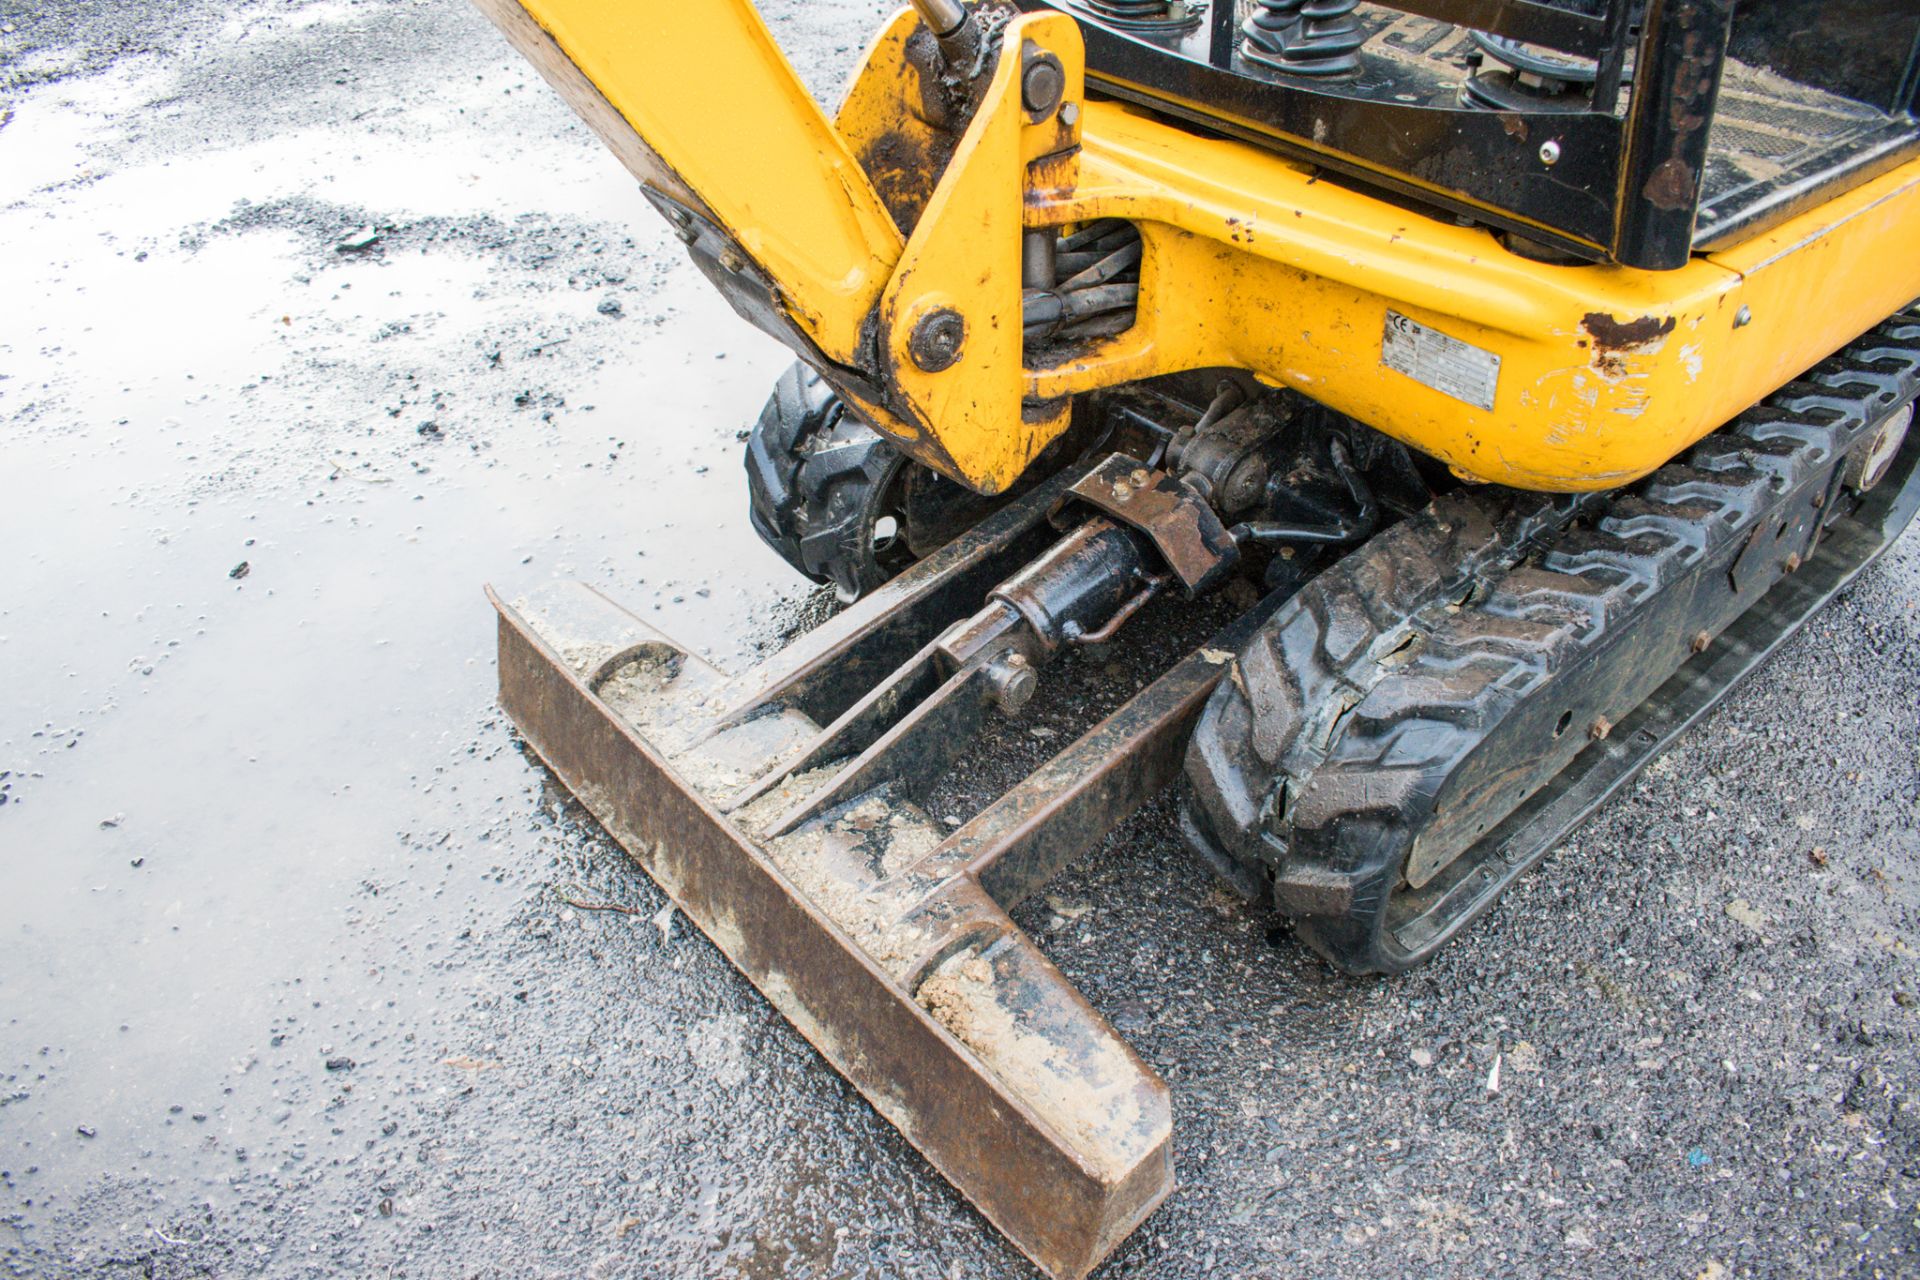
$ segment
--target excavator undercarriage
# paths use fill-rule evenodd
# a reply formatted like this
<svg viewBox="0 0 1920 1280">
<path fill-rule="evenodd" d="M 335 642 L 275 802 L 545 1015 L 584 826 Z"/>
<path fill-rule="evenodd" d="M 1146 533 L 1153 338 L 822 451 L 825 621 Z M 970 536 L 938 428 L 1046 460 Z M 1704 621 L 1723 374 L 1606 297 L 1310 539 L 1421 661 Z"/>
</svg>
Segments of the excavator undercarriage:
<svg viewBox="0 0 1920 1280">
<path fill-rule="evenodd" d="M 797 352 L 747 443 L 751 523 L 773 550 L 848 606 L 752 670 L 731 677 L 593 588 L 570 584 L 499 594 L 501 700 L 534 751 L 779 1010 L 1009 1238 L 1051 1276 L 1087 1274 L 1174 1188 L 1168 1088 L 1008 914 L 1163 788 L 1200 863 L 1346 973 L 1395 974 L 1430 957 L 1889 546 L 1920 507 L 1920 123 L 1920 13 L 1798 0 L 1770 8 L 1715 0 L 1242 0 L 1024 0 L 1019 6 L 916 0 L 878 33 L 832 121 L 811 102 L 747 1 L 477 0 L 632 170 L 698 265 L 743 316 Z M 1038 696 L 1115 703 L 1063 685 L 1115 666 L 1061 658 L 1140 648 L 1141 631 L 1185 636 L 1177 655 L 1038 769 L 955 813 L 953 781 Z M 1839 28 L 1825 54 L 1803 38 L 1821 20 Z"/>
</svg>

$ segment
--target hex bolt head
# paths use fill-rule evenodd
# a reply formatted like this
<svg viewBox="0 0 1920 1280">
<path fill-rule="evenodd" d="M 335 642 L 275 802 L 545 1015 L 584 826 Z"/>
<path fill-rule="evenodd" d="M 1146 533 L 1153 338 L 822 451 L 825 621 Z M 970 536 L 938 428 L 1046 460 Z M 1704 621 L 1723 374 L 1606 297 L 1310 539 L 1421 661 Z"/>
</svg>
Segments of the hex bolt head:
<svg viewBox="0 0 1920 1280">
<path fill-rule="evenodd" d="M 1553 166 L 1561 157 L 1561 146 L 1557 140 L 1548 140 L 1540 146 L 1539 155 L 1541 162 L 1548 166 Z"/>
<path fill-rule="evenodd" d="M 1065 86 L 1064 72 L 1057 59 L 1050 54 L 1043 53 L 1030 58 L 1023 72 L 1021 89 L 1023 105 L 1033 116 L 1043 118 L 1048 115 L 1059 105 Z"/>
<path fill-rule="evenodd" d="M 1143 488 L 1147 486 L 1151 478 L 1150 474 L 1146 468 L 1136 468 L 1130 474 L 1129 479 L 1134 488 Z"/>
<path fill-rule="evenodd" d="M 1700 630 L 1693 637 L 1691 641 L 1691 651 L 1696 654 L 1704 652 L 1711 644 L 1712 638 L 1708 631 Z"/>
<path fill-rule="evenodd" d="M 927 373 L 943 372 L 958 362 L 964 344 L 966 328 L 964 318 L 951 308 L 941 308 L 924 315 L 915 325 L 909 339 L 909 354 L 916 367 Z"/>
<path fill-rule="evenodd" d="M 1130 500 L 1133 495 L 1133 489 L 1124 481 L 1116 481 L 1113 485 L 1111 491 L 1114 502 L 1124 503 Z"/>
<path fill-rule="evenodd" d="M 1750 324 L 1753 318 L 1751 308 L 1743 304 L 1737 311 L 1733 324 L 1733 328 L 1743 328 Z"/>
</svg>

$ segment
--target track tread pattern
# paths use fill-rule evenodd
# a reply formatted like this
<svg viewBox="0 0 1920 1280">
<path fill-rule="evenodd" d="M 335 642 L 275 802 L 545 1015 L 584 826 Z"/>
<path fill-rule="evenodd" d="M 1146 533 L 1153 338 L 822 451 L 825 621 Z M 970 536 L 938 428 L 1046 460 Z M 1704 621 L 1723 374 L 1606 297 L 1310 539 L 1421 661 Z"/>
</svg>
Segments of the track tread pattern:
<svg viewBox="0 0 1920 1280">
<path fill-rule="evenodd" d="M 1638 484 L 1596 499 L 1555 499 L 1534 507 L 1532 528 L 1514 510 L 1525 498 L 1497 489 L 1450 495 L 1383 534 L 1310 582 L 1239 655 L 1238 679 L 1221 684 L 1203 716 L 1188 753 L 1196 825 L 1245 866 L 1267 866 L 1279 907 L 1294 916 L 1301 936 L 1335 963 L 1354 971 L 1398 971 L 1422 960 L 1452 929 L 1415 954 L 1399 948 L 1385 930 L 1385 909 L 1417 843 L 1452 820 L 1456 843 L 1471 829 L 1442 810 L 1449 782 L 1495 731 L 1549 708 L 1534 696 L 1568 675 L 1568 703 L 1580 703 L 1578 674 L 1637 607 L 1706 562 L 1733 562 L 1785 495 L 1827 474 L 1871 424 L 1920 388 L 1920 311 L 1907 311 L 1883 324 Z M 1625 683 L 1605 706 L 1574 705 L 1552 730 L 1538 765 L 1548 779 L 1608 724 L 1653 691 L 1646 677 Z M 1687 637 L 1664 637 L 1667 648 L 1644 658 L 1648 671 L 1678 667 Z M 1497 785 L 1481 832 L 1526 794 L 1500 809 Z M 1544 548 L 1535 542 L 1563 524 L 1571 527 Z M 1772 578 L 1740 589 L 1758 597 Z"/>
<path fill-rule="evenodd" d="M 832 583 L 843 599 L 851 600 L 873 589 L 903 565 L 877 559 L 871 545 L 871 509 L 904 461 L 894 445 L 848 412 L 838 395 L 812 368 L 797 360 L 779 379 L 748 438 L 744 461 L 748 477 L 750 522 L 756 533 L 790 565 L 815 582 Z"/>
</svg>

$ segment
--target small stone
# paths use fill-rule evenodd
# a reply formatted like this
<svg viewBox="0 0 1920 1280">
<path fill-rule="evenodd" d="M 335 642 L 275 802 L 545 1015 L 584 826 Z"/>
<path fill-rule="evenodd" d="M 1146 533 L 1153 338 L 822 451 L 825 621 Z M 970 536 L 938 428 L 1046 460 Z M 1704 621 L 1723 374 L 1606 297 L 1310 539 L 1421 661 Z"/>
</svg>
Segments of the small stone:
<svg viewBox="0 0 1920 1280">
<path fill-rule="evenodd" d="M 78 1125 L 75 1132 L 81 1137 L 90 1139 L 95 1137 L 97 1132 L 94 1127 L 87 1125 Z"/>
<path fill-rule="evenodd" d="M 338 1072 L 352 1070 L 356 1064 L 352 1058 L 342 1055 L 328 1058 L 325 1062 L 325 1069 L 330 1072 Z"/>
<path fill-rule="evenodd" d="M 101 830 L 111 830 L 119 827 L 124 819 L 124 814 L 116 814 L 114 816 L 100 820 L 98 825 Z"/>
<path fill-rule="evenodd" d="M 1764 916 L 1753 905 L 1743 898 L 1736 898 L 1727 904 L 1723 911 L 1727 916 L 1757 934 L 1764 934 L 1767 922 Z"/>
<path fill-rule="evenodd" d="M 374 226 L 364 226 L 353 231 L 336 243 L 336 251 L 345 253 L 362 252 L 374 246 L 380 239 L 380 232 Z"/>
<path fill-rule="evenodd" d="M 624 313 L 623 305 L 617 297 L 610 295 L 601 300 L 596 307 L 597 312 L 602 315 L 614 318 L 621 317 Z"/>
<path fill-rule="evenodd" d="M 1428 1048 L 1420 1047 L 1411 1051 L 1410 1057 L 1415 1065 L 1424 1069 L 1432 1066 L 1435 1060 L 1432 1052 Z"/>
<path fill-rule="evenodd" d="M 250 572 L 250 561 L 243 560 L 228 571 L 229 579 L 238 580 L 246 578 Z"/>
</svg>

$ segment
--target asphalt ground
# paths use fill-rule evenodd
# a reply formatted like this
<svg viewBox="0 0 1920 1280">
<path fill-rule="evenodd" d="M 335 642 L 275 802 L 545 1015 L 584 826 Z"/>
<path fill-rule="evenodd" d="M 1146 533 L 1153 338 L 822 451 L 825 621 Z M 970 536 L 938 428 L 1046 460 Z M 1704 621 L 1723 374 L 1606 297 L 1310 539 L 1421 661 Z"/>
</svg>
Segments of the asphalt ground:
<svg viewBox="0 0 1920 1280">
<path fill-rule="evenodd" d="M 10 1276 L 1031 1276 L 1031 1269 L 782 1021 L 530 759 L 493 703 L 493 625 L 480 585 L 584 577 L 736 668 L 823 604 L 747 530 L 737 439 L 787 358 L 713 297 L 625 174 L 477 15 L 458 3 L 8 3 L 0 4 L 0 939 L 0 1209 Z M 1343 980 L 1187 862 L 1164 801 L 1150 805 L 1019 918 L 1174 1087 L 1179 1189 L 1103 1276 L 1866 1276 L 1919 1275 L 1915 913 L 1920 901 L 1920 544 L 1911 536 L 1430 967 L 1392 982 Z M 767 4 L 774 29 L 816 91 L 831 99 L 882 9 L 867 2 Z M 983 747 L 977 776 L 1014 775 L 1070 727 L 1059 700 Z M 1086 680 L 1137 677 L 1146 653 L 1079 664 Z"/>
</svg>

